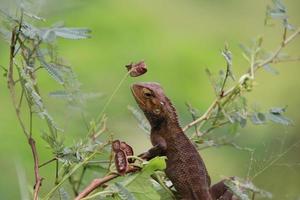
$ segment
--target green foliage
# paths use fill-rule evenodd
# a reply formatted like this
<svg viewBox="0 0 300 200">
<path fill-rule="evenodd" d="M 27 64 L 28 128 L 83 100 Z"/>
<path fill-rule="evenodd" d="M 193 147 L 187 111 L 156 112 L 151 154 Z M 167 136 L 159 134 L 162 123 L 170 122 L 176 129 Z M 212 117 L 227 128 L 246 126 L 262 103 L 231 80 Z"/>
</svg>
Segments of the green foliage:
<svg viewBox="0 0 300 200">
<path fill-rule="evenodd" d="M 10 64 L 8 69 L 1 67 L 7 77 L 13 103 L 19 120 L 27 139 L 37 138 L 36 133 L 32 133 L 33 115 L 38 115 L 48 128 L 42 130 L 42 137 L 48 145 L 53 154 L 53 159 L 48 162 L 56 161 L 55 182 L 53 187 L 43 198 L 48 199 L 56 197 L 63 199 L 70 199 L 83 189 L 86 185 L 86 171 L 96 172 L 96 176 L 103 176 L 108 172 L 113 174 L 113 155 L 109 146 L 113 136 L 108 134 L 104 112 L 107 104 L 99 116 L 99 120 L 92 120 L 87 126 L 87 137 L 76 141 L 70 146 L 65 145 L 61 130 L 49 113 L 43 99 L 38 82 L 38 70 L 45 70 L 49 76 L 49 81 L 54 80 L 59 84 L 57 89 L 49 94 L 49 96 L 65 100 L 69 107 L 76 108 L 84 117 L 84 106 L 87 99 L 103 96 L 98 93 L 83 93 L 80 88 L 81 85 L 71 67 L 64 62 L 57 53 L 56 46 L 58 38 L 76 40 L 89 38 L 91 30 L 84 28 L 69 28 L 60 23 L 55 24 L 50 27 L 40 27 L 35 24 L 46 21 L 30 10 L 30 3 L 23 4 L 17 17 L 5 11 L 0 10 L 3 26 L 0 30 L 0 34 L 4 40 L 10 44 Z M 289 39 L 287 35 L 288 31 L 295 31 L 294 27 L 288 23 L 287 10 L 280 0 L 274 0 L 273 5 L 268 7 L 266 15 L 266 24 L 271 20 L 282 20 L 284 33 L 280 48 L 271 53 L 263 49 L 263 37 L 257 37 L 250 46 L 240 44 L 243 56 L 249 63 L 249 70 L 238 79 L 233 69 L 233 56 L 227 44 L 221 54 L 225 61 L 226 66 L 215 74 L 210 70 L 206 70 L 215 93 L 215 100 L 206 112 L 201 117 L 196 109 L 188 105 L 188 109 L 192 116 L 194 122 L 200 119 L 194 126 L 196 132 L 189 137 L 197 144 L 198 149 L 224 145 L 229 145 L 240 150 L 254 151 L 248 148 L 241 147 L 234 143 L 234 139 L 238 136 L 238 132 L 247 125 L 249 120 L 255 125 L 265 124 L 270 121 L 282 125 L 289 125 L 293 122 L 284 115 L 286 108 L 272 108 L 266 112 L 251 108 L 245 94 L 255 89 L 255 73 L 259 68 L 263 68 L 267 71 L 278 75 L 277 70 L 271 66 L 277 62 L 287 61 L 290 57 L 280 52 L 299 32 L 292 32 Z M 171 185 L 163 172 L 165 168 L 165 158 L 157 157 L 148 163 L 144 163 L 141 171 L 120 177 L 118 182 L 113 183 L 109 182 L 107 187 L 87 197 L 91 198 L 96 197 L 102 199 L 144 199 L 173 199 Z M 236 179 L 227 181 L 228 187 L 241 199 L 251 199 L 251 194 L 257 194 L 265 198 L 271 198 L 271 194 L 258 188 L 249 180 Z M 137 120 L 140 127 L 149 134 L 151 129 L 148 122 L 143 115 L 135 107 L 127 106 Z M 27 102 L 30 122 L 26 126 L 21 113 L 28 114 L 21 102 Z M 49 163 L 40 164 L 35 159 L 35 173 L 39 173 L 37 169 Z M 224 136 L 216 135 L 220 130 L 224 132 Z M 16 86 L 20 87 L 22 91 L 19 95 Z M 130 164 L 131 167 L 136 165 L 138 161 Z M 122 80 L 115 91 L 121 86 Z M 108 101 L 109 104 L 115 92 Z M 271 165 L 267 165 L 262 171 L 266 169 Z M 33 152 L 35 158 L 37 153 Z M 74 195 L 70 192 L 72 188 Z M 277 162 L 277 158 L 272 163 Z M 65 184 L 68 180 L 70 184 Z"/>
</svg>

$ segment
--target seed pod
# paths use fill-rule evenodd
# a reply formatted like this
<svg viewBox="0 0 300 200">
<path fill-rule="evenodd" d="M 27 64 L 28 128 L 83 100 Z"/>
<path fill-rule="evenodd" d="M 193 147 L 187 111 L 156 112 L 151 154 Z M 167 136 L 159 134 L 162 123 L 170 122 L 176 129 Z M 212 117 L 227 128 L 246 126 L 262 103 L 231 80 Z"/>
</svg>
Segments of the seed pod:
<svg viewBox="0 0 300 200">
<path fill-rule="evenodd" d="M 112 149 L 114 152 L 118 152 L 120 150 L 121 146 L 121 144 L 119 140 L 114 140 L 112 143 Z"/>
<path fill-rule="evenodd" d="M 135 77 L 140 76 L 147 72 L 147 67 L 144 61 L 141 61 L 137 63 L 131 63 L 125 66 L 126 67 L 129 72 L 130 70 L 130 75 L 131 77 Z"/>
<path fill-rule="evenodd" d="M 134 154 L 132 147 L 130 146 L 125 142 L 121 142 L 120 145 L 120 149 L 124 151 L 126 154 L 126 156 L 133 156 Z M 128 160 L 129 163 L 133 163 L 135 161 L 131 158 L 129 159 Z"/>
<path fill-rule="evenodd" d="M 127 159 L 126 154 L 124 151 L 120 150 L 115 153 L 115 165 L 117 170 L 120 175 L 124 175 L 126 172 L 128 167 L 128 163 Z"/>
</svg>

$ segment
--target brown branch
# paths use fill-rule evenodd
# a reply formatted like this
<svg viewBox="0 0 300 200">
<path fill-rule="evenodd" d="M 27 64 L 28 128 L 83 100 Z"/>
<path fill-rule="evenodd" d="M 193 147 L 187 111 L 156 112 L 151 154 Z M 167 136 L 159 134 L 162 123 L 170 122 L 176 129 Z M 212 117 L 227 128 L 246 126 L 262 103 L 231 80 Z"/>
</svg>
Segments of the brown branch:
<svg viewBox="0 0 300 200">
<path fill-rule="evenodd" d="M 102 178 L 97 178 L 92 181 L 75 199 L 73 200 L 79 200 L 85 197 L 86 197 L 92 192 L 98 188 L 105 183 L 110 181 L 120 176 L 121 175 L 117 174 L 113 173 L 115 174 L 110 174 Z M 126 174 L 128 173 L 132 173 L 137 171 L 141 169 L 137 167 L 132 167 L 127 170 Z"/>
<path fill-rule="evenodd" d="M 42 179 L 39 174 L 39 169 L 38 154 L 36 150 L 35 141 L 31 136 L 31 130 L 32 124 L 30 124 L 30 131 L 28 132 L 22 119 L 20 115 L 20 102 L 17 102 L 15 92 L 15 83 L 13 77 L 14 67 L 15 49 L 21 29 L 21 22 L 18 30 L 18 32 L 16 28 L 13 29 L 11 38 L 10 49 L 9 65 L 8 69 L 7 78 L 7 83 L 11 98 L 16 114 L 17 118 L 22 129 L 24 133 L 28 140 L 28 142 L 31 148 L 34 161 L 34 173 L 35 177 L 34 196 L 34 200 L 38 200 L 38 193 L 40 189 L 42 181 Z M 23 95 L 23 91 L 21 97 L 22 100 Z"/>
<path fill-rule="evenodd" d="M 28 141 L 32 151 L 34 162 L 34 171 L 35 177 L 34 194 L 34 200 L 37 200 L 38 198 L 38 193 L 42 183 L 43 178 L 39 176 L 39 166 L 38 155 L 36 149 L 35 141 L 31 136 Z"/>
<path fill-rule="evenodd" d="M 218 102 L 219 98 L 215 99 L 213 103 L 210 106 L 206 112 L 200 117 L 187 125 L 183 128 L 183 131 L 186 131 L 187 130 L 196 124 L 197 124 L 203 121 L 208 119 L 210 115 L 213 110 L 218 104 Z"/>
</svg>

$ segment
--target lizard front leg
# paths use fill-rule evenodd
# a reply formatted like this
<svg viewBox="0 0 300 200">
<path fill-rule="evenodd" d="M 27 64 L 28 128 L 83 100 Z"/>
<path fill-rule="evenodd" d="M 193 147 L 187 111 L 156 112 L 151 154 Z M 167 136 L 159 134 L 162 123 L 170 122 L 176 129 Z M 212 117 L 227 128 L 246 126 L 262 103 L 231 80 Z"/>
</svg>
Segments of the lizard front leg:
<svg viewBox="0 0 300 200">
<path fill-rule="evenodd" d="M 142 159 L 149 160 L 157 156 L 165 156 L 166 154 L 167 145 L 165 139 L 159 135 L 154 134 L 156 135 L 151 135 L 151 139 L 152 143 L 154 146 L 146 152 L 143 153 L 138 156 L 142 158 Z"/>
<path fill-rule="evenodd" d="M 211 195 L 214 200 L 233 200 L 237 199 L 233 196 L 233 194 L 224 183 L 225 180 L 223 180 L 215 184 L 211 187 L 210 186 L 210 191 Z M 230 178 L 233 179 L 233 177 Z"/>
</svg>

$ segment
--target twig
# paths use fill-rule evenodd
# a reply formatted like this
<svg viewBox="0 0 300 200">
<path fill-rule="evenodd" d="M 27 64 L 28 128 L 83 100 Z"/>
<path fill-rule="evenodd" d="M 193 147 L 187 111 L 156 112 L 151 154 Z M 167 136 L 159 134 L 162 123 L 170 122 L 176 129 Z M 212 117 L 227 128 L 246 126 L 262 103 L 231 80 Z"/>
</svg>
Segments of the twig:
<svg viewBox="0 0 300 200">
<path fill-rule="evenodd" d="M 43 178 L 41 176 L 40 178 L 39 171 L 39 164 L 38 157 L 35 144 L 35 141 L 31 136 L 28 141 L 31 147 L 32 152 L 34 160 L 34 171 L 35 177 L 34 194 L 34 200 L 37 200 L 38 198 L 38 193 L 42 183 Z"/>
<path fill-rule="evenodd" d="M 196 120 L 197 116 L 196 118 L 195 110 L 192 108 L 191 103 L 190 105 L 187 101 L 186 103 L 186 107 L 187 105 L 188 110 L 191 114 L 193 121 Z M 194 126 L 195 128 L 195 132 L 198 137 L 202 136 L 201 135 L 199 129 L 198 131 L 198 127 L 196 123 Z"/>
<path fill-rule="evenodd" d="M 197 124 L 203 121 L 208 119 L 210 115 L 213 110 L 217 105 L 218 103 L 218 99 L 215 99 L 206 112 L 200 117 L 187 125 L 183 128 L 183 131 L 186 131 L 187 130 L 196 124 Z"/>
<path fill-rule="evenodd" d="M 102 178 L 97 178 L 92 181 L 75 199 L 75 200 L 79 200 L 87 196 L 96 189 L 105 183 L 120 176 L 119 174 L 110 174 Z M 137 171 L 141 168 L 135 167 L 131 167 L 133 168 L 129 168 L 129 170 L 125 173 L 132 173 Z"/>
<path fill-rule="evenodd" d="M 270 63 L 275 59 L 276 59 L 279 54 L 284 47 L 288 44 L 294 39 L 295 39 L 298 34 L 300 34 L 300 28 L 298 28 L 294 33 L 284 40 L 274 53 L 273 55 L 261 63 L 258 64 L 255 70 L 256 70 L 265 65 Z"/>
<path fill-rule="evenodd" d="M 83 178 L 87 168 L 85 167 L 87 166 L 84 166 L 81 174 L 77 185 L 76 190 L 77 192 L 80 188 L 80 186 L 82 182 Z"/>
<path fill-rule="evenodd" d="M 106 102 L 103 107 L 101 111 L 98 115 L 96 119 L 96 126 L 95 128 L 91 128 L 88 132 L 88 136 L 92 138 L 94 138 L 94 133 L 92 134 L 91 135 L 92 131 L 97 130 L 98 126 L 97 123 L 98 125 L 98 123 L 102 118 L 104 114 L 104 113 L 111 102 L 113 98 L 116 94 L 120 88 L 123 83 L 126 79 L 130 73 L 132 71 L 128 71 L 120 81 L 114 90 L 111 95 Z"/>
<path fill-rule="evenodd" d="M 58 159 L 56 159 L 55 168 L 55 185 L 59 184 L 58 183 L 59 171 L 59 163 Z"/>
<path fill-rule="evenodd" d="M 75 196 L 79 195 L 78 194 L 78 190 L 76 188 L 76 181 L 72 178 L 74 177 L 70 176 L 69 179 L 68 178 L 70 185 L 71 183 L 72 189 L 72 190 Z"/>
<path fill-rule="evenodd" d="M 45 162 L 46 163 L 44 163 L 40 165 L 39 164 L 39 168 L 40 168 L 50 163 L 52 163 L 52 162 L 57 160 L 57 158 L 54 158 L 50 160 Z"/>
</svg>

